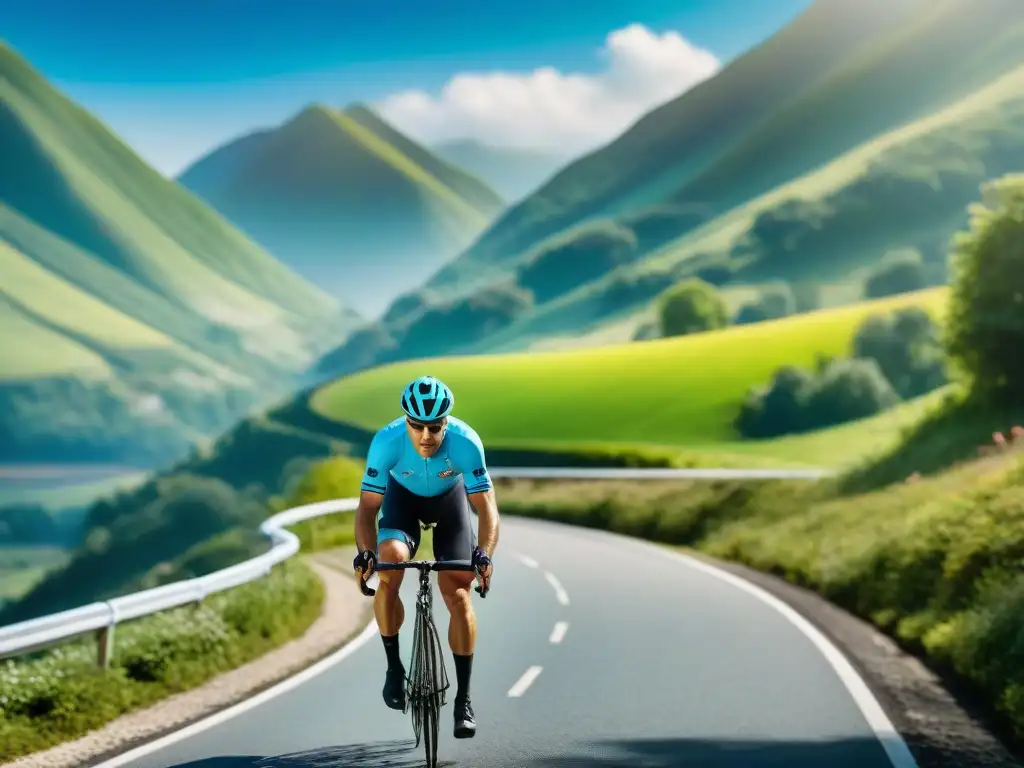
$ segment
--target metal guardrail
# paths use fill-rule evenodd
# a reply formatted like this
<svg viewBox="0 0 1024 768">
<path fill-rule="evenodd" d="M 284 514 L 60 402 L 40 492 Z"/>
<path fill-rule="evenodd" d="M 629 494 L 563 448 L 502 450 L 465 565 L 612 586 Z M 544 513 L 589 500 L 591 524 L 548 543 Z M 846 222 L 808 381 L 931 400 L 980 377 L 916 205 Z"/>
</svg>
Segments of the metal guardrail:
<svg viewBox="0 0 1024 768">
<path fill-rule="evenodd" d="M 356 510 L 358 498 L 319 502 L 290 509 L 269 518 L 260 527 L 260 531 L 270 539 L 271 547 L 266 553 L 208 575 L 163 586 L 6 626 L 0 628 L 0 659 L 31 652 L 91 633 L 98 635 L 98 664 L 108 666 L 113 652 L 114 630 L 117 624 L 185 605 L 198 603 L 209 595 L 251 582 L 268 575 L 274 566 L 294 556 L 300 549 L 299 538 L 286 528 L 301 522 L 330 514 Z M 828 470 L 621 468 L 580 468 L 515 467 L 490 469 L 493 478 L 520 479 L 818 479 L 834 474 Z"/>
</svg>

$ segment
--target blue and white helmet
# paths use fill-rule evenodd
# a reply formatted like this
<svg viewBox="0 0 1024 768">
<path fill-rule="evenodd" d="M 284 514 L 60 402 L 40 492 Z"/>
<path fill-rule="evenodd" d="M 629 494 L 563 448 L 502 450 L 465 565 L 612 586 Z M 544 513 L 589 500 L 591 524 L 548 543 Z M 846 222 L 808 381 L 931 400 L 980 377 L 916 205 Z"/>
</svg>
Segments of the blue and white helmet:
<svg viewBox="0 0 1024 768">
<path fill-rule="evenodd" d="M 401 400 L 401 407 L 408 416 L 419 422 L 432 422 L 447 416 L 451 411 L 454 404 L 454 396 L 447 386 L 435 377 L 429 376 L 422 376 L 413 381 L 405 388 Z"/>
</svg>

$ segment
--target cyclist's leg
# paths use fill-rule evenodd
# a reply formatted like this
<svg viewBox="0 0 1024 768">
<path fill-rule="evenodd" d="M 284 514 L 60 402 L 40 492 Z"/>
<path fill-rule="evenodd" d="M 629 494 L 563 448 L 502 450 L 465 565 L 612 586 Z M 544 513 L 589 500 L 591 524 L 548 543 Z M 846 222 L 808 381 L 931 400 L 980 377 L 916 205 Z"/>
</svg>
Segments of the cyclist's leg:
<svg viewBox="0 0 1024 768">
<path fill-rule="evenodd" d="M 399 632 L 404 620 L 404 609 L 399 593 L 404 571 L 379 571 L 378 576 L 380 581 L 374 600 L 374 613 L 386 652 L 388 664 L 388 672 L 384 690 L 384 698 L 389 707 L 400 709 L 404 708 L 404 666 L 400 660 L 399 641 Z M 377 557 L 379 562 L 405 562 L 415 554 L 419 544 L 419 528 L 415 517 L 414 504 L 410 503 L 409 496 L 415 497 L 389 477 L 378 518 Z"/>
<path fill-rule="evenodd" d="M 456 738 L 471 737 L 475 732 L 474 715 L 469 705 L 471 672 L 476 632 L 476 621 L 470 597 L 474 578 L 474 573 L 442 570 L 438 575 L 439 588 L 450 615 L 449 626 L 449 643 L 454 659 L 457 681 L 457 690 L 455 700 Z M 434 552 L 437 560 L 470 559 L 477 543 L 477 536 L 472 522 L 471 507 L 461 479 L 446 495 L 444 507 L 434 532 Z"/>
</svg>

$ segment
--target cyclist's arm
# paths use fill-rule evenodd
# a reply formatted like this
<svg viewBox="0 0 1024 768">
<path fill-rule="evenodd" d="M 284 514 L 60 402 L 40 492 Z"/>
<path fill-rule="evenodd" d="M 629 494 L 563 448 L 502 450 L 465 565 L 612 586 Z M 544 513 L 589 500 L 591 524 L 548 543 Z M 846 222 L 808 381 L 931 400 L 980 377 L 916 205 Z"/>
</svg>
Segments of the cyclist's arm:
<svg viewBox="0 0 1024 768">
<path fill-rule="evenodd" d="M 382 504 L 389 471 L 393 468 L 397 459 L 394 440 L 389 440 L 379 433 L 372 440 L 368 450 L 366 466 L 362 480 L 359 501 L 355 515 L 355 537 L 357 546 L 360 552 L 365 550 L 376 551 L 376 516 Z"/>
<path fill-rule="evenodd" d="M 359 553 L 368 550 L 376 553 L 376 517 L 383 501 L 383 493 L 361 490 L 357 509 L 355 515 L 355 538 Z"/>
<path fill-rule="evenodd" d="M 470 433 L 469 438 L 465 443 L 464 472 L 465 484 L 468 497 L 479 517 L 478 532 L 479 545 L 489 557 L 493 556 L 498 540 L 500 520 L 493 484 L 488 472 L 483 445 L 475 433 Z"/>
</svg>

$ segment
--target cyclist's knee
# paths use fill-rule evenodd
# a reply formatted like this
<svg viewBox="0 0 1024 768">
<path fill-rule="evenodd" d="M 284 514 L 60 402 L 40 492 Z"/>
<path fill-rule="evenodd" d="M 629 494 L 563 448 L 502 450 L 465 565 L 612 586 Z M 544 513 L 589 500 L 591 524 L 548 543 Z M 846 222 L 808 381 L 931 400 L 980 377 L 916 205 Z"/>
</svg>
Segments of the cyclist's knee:
<svg viewBox="0 0 1024 768">
<path fill-rule="evenodd" d="M 438 586 L 444 600 L 449 607 L 453 607 L 457 604 L 470 601 L 470 589 L 474 578 L 472 574 L 454 571 L 442 572 L 438 575 Z"/>
<path fill-rule="evenodd" d="M 379 543 L 377 557 L 379 562 L 404 562 L 410 560 L 410 552 L 406 543 L 397 539 L 387 539 Z M 404 571 L 379 571 L 378 575 L 382 585 L 393 585 L 397 587 L 401 584 L 404 575 Z"/>
</svg>

